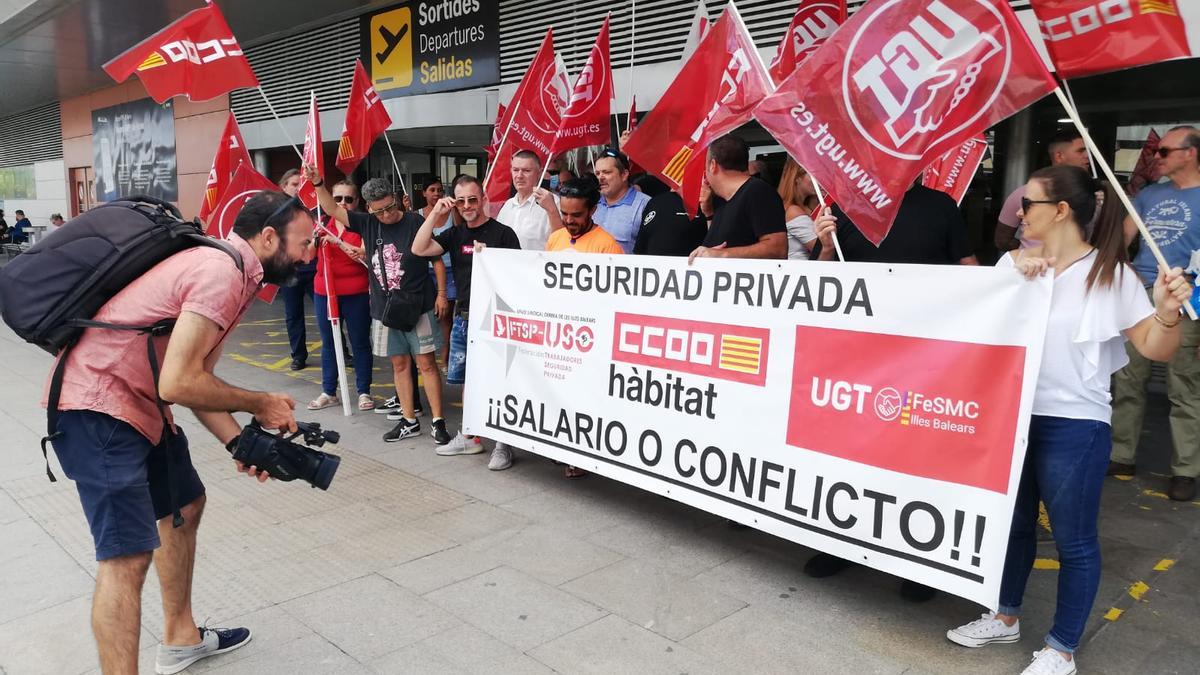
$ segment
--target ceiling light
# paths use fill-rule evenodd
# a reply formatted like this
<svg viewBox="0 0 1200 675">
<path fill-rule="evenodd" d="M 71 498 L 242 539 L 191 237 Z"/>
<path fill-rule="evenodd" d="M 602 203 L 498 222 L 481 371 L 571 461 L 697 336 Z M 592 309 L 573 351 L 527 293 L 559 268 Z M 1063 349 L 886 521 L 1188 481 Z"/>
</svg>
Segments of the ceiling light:
<svg viewBox="0 0 1200 675">
<path fill-rule="evenodd" d="M 1068 124 L 1072 123 L 1073 120 L 1070 118 L 1061 118 L 1057 120 L 1057 123 L 1064 124 Z"/>
</svg>

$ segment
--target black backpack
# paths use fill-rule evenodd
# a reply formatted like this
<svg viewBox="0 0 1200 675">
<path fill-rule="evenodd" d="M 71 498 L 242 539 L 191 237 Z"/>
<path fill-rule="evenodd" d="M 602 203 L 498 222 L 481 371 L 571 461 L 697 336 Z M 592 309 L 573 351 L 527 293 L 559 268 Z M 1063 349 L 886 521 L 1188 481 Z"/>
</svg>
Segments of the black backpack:
<svg viewBox="0 0 1200 675">
<path fill-rule="evenodd" d="M 51 380 L 48 399 L 47 436 L 41 440 L 43 455 L 47 458 L 47 443 L 57 437 L 57 413 L 64 369 L 69 352 L 86 327 L 137 331 L 147 335 L 147 350 L 157 389 L 158 365 L 152 337 L 170 332 L 176 317 L 165 318 L 147 327 L 93 322 L 92 317 L 118 292 L 160 262 L 177 253 L 196 246 L 209 246 L 228 252 L 240 271 L 244 268 L 240 253 L 224 242 L 206 236 L 198 221 L 184 221 L 176 206 L 151 196 L 134 195 L 91 209 L 50 234 L 0 269 L 0 317 L 23 339 L 61 357 Z M 165 428 L 169 431 L 163 401 L 158 401 Z M 55 480 L 47 460 L 47 474 L 51 482 Z"/>
</svg>

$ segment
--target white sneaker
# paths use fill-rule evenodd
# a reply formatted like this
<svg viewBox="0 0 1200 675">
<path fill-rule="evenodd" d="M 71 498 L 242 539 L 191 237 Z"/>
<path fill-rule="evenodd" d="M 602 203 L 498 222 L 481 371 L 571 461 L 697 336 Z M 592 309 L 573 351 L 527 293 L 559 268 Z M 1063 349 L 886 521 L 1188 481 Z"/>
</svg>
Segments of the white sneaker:
<svg viewBox="0 0 1200 675">
<path fill-rule="evenodd" d="M 457 435 L 448 442 L 438 447 L 435 451 L 437 455 L 444 456 L 471 455 L 483 453 L 484 449 L 478 437 L 472 438 L 468 438 L 460 431 Z"/>
<path fill-rule="evenodd" d="M 1077 671 L 1074 660 L 1068 660 L 1058 651 L 1047 646 L 1040 651 L 1034 652 L 1032 662 L 1022 671 L 1022 675 L 1075 675 Z"/>
<path fill-rule="evenodd" d="M 982 615 L 980 619 L 947 631 L 946 635 L 949 640 L 955 643 L 966 647 L 977 648 L 993 643 L 1010 643 L 1017 642 L 1020 638 L 1019 620 L 1010 627 L 995 617 L 995 613 L 989 612 Z"/>
<path fill-rule="evenodd" d="M 501 442 L 497 442 L 491 453 L 488 465 L 488 469 L 494 471 L 499 471 L 507 469 L 511 467 L 513 463 L 513 452 L 510 446 Z"/>
</svg>

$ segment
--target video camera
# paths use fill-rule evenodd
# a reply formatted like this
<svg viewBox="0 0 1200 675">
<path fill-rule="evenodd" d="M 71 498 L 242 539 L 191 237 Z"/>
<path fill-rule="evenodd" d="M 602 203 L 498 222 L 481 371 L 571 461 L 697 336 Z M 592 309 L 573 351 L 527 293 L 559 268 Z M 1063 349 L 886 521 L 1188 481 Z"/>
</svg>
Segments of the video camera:
<svg viewBox="0 0 1200 675">
<path fill-rule="evenodd" d="M 340 456 L 312 449 L 314 447 L 322 447 L 326 442 L 337 443 L 340 439 L 340 433 L 330 430 L 322 430 L 318 423 L 297 422 L 298 431 L 290 436 L 276 435 L 264 430 L 256 420 L 244 427 L 229 449 L 232 457 L 244 465 L 267 471 L 271 477 L 284 481 L 290 481 L 300 478 L 316 488 L 327 490 L 340 464 Z M 305 446 L 291 441 L 302 435 Z"/>
</svg>

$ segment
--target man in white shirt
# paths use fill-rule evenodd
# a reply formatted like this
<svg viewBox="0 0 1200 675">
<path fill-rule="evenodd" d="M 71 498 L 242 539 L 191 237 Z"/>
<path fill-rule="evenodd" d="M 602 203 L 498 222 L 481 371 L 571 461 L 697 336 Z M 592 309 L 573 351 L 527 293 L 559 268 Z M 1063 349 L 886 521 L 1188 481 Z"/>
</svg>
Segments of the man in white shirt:
<svg viewBox="0 0 1200 675">
<path fill-rule="evenodd" d="M 523 150 L 514 154 L 511 164 L 512 182 L 517 194 L 507 200 L 497 215 L 496 220 L 512 229 L 517 234 L 522 250 L 545 251 L 547 241 L 551 233 L 563 226 L 558 206 L 558 199 L 555 194 L 537 185 L 542 169 L 540 158 L 533 151 Z"/>
</svg>

